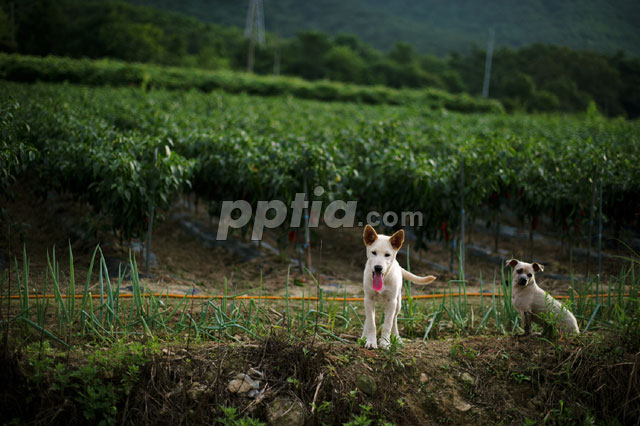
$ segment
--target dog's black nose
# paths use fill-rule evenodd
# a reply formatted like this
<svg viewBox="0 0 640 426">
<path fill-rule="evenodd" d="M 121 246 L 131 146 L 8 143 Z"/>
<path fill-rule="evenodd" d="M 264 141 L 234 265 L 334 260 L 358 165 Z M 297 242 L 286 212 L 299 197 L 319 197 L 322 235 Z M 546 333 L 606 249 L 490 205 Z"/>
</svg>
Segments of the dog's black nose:
<svg viewBox="0 0 640 426">
<path fill-rule="evenodd" d="M 384 268 L 380 265 L 375 265 L 374 268 L 375 273 L 379 273 L 378 274 L 382 273 L 383 269 Z"/>
<path fill-rule="evenodd" d="M 526 285 L 527 281 L 528 281 L 527 278 L 523 277 L 520 277 L 518 280 L 518 284 L 522 285 Z"/>
</svg>

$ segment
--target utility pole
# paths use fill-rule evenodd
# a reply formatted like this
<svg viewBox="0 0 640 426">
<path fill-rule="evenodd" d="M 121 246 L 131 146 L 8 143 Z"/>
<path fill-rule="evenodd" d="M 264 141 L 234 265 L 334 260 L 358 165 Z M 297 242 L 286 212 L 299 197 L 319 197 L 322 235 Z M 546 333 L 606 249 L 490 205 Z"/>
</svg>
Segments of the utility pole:
<svg viewBox="0 0 640 426">
<path fill-rule="evenodd" d="M 461 206 L 461 228 L 460 235 L 461 233 L 460 244 L 460 265 L 459 265 L 461 274 L 459 278 L 460 280 L 464 280 L 465 260 L 465 224 L 466 220 L 465 209 L 465 200 L 464 193 L 465 187 L 464 164 L 464 157 L 461 163 L 460 174 L 460 182 Z"/>
<path fill-rule="evenodd" d="M 280 65 L 281 59 L 280 44 L 280 40 L 278 35 L 275 36 L 274 45 L 274 66 L 273 71 L 274 75 L 279 76 L 280 74 Z"/>
<path fill-rule="evenodd" d="M 490 79 L 492 60 L 493 51 L 495 34 L 494 29 L 490 29 L 489 34 L 488 46 L 486 55 L 485 66 L 484 78 L 482 92 L 482 98 L 488 98 L 489 93 Z"/>
<path fill-rule="evenodd" d="M 10 9 L 9 11 L 10 15 L 11 31 L 11 39 L 12 47 L 16 49 L 17 51 L 16 29 L 15 5 L 15 1 L 11 1 L 9 5 Z"/>
<path fill-rule="evenodd" d="M 262 46 L 265 42 L 264 27 L 263 0 L 250 0 L 245 29 L 244 36 L 249 38 L 249 46 L 247 67 L 247 71 L 251 73 L 253 72 L 255 56 L 255 47 L 256 43 Z"/>
</svg>

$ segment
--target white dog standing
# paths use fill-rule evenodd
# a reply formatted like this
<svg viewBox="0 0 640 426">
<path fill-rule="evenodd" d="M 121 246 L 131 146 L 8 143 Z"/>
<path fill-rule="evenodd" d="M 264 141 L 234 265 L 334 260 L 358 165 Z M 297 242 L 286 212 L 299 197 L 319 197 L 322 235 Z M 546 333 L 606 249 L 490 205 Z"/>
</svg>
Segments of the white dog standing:
<svg viewBox="0 0 640 426">
<path fill-rule="evenodd" d="M 564 306 L 537 285 L 535 278 L 535 272 L 539 272 L 544 270 L 543 266 L 537 263 L 525 263 L 513 258 L 506 261 L 506 266 L 513 268 L 512 291 L 512 304 L 519 312 L 523 320 L 524 336 L 531 334 L 531 321 L 545 327 L 557 324 L 560 333 L 580 333 L 575 316 Z"/>
<path fill-rule="evenodd" d="M 397 317 L 401 307 L 401 295 L 403 284 L 403 278 L 418 284 L 428 284 L 437 278 L 433 276 L 419 277 L 403 269 L 396 260 L 396 256 L 404 241 L 404 230 L 399 230 L 391 236 L 378 235 L 371 226 L 367 225 L 364 230 L 363 237 L 367 252 L 367 260 L 363 275 L 365 319 L 362 337 L 366 339 L 365 348 L 389 347 L 391 332 L 399 338 L 397 323 Z M 375 302 L 382 302 L 385 316 L 380 339 L 376 344 Z"/>
</svg>

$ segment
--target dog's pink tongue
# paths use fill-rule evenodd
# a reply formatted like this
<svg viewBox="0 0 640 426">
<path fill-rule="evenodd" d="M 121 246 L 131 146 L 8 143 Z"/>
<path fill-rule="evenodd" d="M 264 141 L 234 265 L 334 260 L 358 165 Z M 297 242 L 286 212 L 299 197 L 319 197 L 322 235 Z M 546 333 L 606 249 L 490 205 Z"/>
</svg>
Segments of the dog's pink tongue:
<svg viewBox="0 0 640 426">
<path fill-rule="evenodd" d="M 375 291 L 379 291 L 382 289 L 383 285 L 383 281 L 382 274 L 374 274 L 373 277 L 373 288 Z"/>
</svg>

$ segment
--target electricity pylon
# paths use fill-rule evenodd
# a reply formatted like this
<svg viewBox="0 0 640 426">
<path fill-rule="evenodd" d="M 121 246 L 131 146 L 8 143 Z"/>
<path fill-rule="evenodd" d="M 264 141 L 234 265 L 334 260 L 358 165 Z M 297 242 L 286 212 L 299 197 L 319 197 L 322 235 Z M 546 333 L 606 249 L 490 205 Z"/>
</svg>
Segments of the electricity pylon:
<svg viewBox="0 0 640 426">
<path fill-rule="evenodd" d="M 255 49 L 255 44 L 263 45 L 265 43 L 264 26 L 263 0 L 250 0 L 244 35 L 249 39 L 248 63 L 247 68 L 248 72 L 253 73 Z"/>
</svg>

